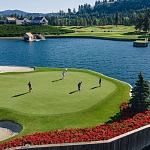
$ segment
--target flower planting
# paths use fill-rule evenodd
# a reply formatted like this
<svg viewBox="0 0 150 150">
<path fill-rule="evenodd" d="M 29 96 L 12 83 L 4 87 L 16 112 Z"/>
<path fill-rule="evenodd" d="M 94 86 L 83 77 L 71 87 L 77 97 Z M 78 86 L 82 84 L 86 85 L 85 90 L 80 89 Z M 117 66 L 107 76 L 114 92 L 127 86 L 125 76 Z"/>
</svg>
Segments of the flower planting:
<svg viewBox="0 0 150 150">
<path fill-rule="evenodd" d="M 85 128 L 81 129 L 82 128 L 72 129 L 66 129 L 62 130 L 50 131 L 42 133 L 36 133 L 28 135 L 22 136 L 24 137 L 17 138 L 8 142 L 3 142 L 5 143 L 1 144 L 0 149 L 11 148 L 9 147 L 25 146 L 26 144 L 35 145 L 52 144 L 65 143 L 84 142 L 96 141 L 107 140 L 115 137 L 130 131 L 141 127 L 146 125 L 150 124 L 150 111 L 146 111 L 142 113 L 139 113 L 129 118 L 123 119 L 117 122 L 114 122 L 110 124 L 106 124 L 89 128 Z"/>
</svg>

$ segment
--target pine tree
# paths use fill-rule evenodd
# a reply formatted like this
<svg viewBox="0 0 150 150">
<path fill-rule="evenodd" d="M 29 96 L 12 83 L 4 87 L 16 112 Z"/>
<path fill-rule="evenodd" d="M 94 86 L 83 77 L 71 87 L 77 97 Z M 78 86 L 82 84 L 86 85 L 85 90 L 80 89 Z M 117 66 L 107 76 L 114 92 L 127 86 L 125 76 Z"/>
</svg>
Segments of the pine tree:
<svg viewBox="0 0 150 150">
<path fill-rule="evenodd" d="M 141 31 L 143 28 L 144 16 L 141 14 L 139 14 L 138 19 L 137 17 L 135 29 Z"/>
<path fill-rule="evenodd" d="M 131 97 L 130 103 L 132 111 L 138 113 L 138 112 L 142 112 L 146 110 L 148 110 L 148 101 L 147 101 L 150 94 L 149 85 L 148 87 L 148 82 L 144 80 L 144 78 L 141 72 L 140 72 L 138 76 L 140 78 L 136 81 L 135 85 L 136 85 L 132 90 L 132 99 Z"/>
<path fill-rule="evenodd" d="M 143 27 L 143 31 L 149 32 L 150 30 L 150 9 L 148 9 L 144 19 Z"/>
<path fill-rule="evenodd" d="M 115 14 L 115 22 L 116 28 L 119 22 L 119 13 L 117 11 Z"/>
</svg>

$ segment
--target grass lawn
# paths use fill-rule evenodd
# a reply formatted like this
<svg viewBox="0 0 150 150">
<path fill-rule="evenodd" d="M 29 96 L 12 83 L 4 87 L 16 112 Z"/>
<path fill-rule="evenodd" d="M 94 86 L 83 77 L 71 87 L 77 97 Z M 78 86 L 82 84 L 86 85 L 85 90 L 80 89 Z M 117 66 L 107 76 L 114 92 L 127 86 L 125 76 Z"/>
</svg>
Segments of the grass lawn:
<svg viewBox="0 0 150 150">
<path fill-rule="evenodd" d="M 126 39 L 130 39 L 134 40 L 140 38 L 141 36 L 141 34 L 138 34 L 134 32 L 136 31 L 134 26 L 128 26 L 118 25 L 117 27 L 113 25 L 108 25 L 110 26 L 89 26 L 91 27 L 69 26 L 63 28 L 67 29 L 71 30 L 70 29 L 75 31 L 75 33 L 69 33 L 62 36 L 93 36 L 97 37 L 112 38 Z"/>
<path fill-rule="evenodd" d="M 126 84 L 117 80 L 112 79 L 97 73 L 85 70 L 68 69 L 65 79 L 62 80 L 61 77 L 62 69 L 38 68 L 33 72 L 27 73 L 8 73 L 0 74 L 0 91 L 1 95 L 0 100 L 0 120 L 11 120 L 17 122 L 23 126 L 23 130 L 18 136 L 35 132 L 41 132 L 51 130 L 61 129 L 68 128 L 89 127 L 102 124 L 109 120 L 113 116 L 119 111 L 119 107 L 122 102 L 129 99 L 129 95 L 130 87 Z M 30 81 L 32 84 L 33 91 L 30 93 L 28 93 L 28 88 L 27 83 Z M 77 84 L 81 81 L 83 82 L 81 86 L 81 91 L 77 91 Z M 102 79 L 102 85 L 103 86 L 99 87 L 98 83 L 100 76 Z"/>
</svg>

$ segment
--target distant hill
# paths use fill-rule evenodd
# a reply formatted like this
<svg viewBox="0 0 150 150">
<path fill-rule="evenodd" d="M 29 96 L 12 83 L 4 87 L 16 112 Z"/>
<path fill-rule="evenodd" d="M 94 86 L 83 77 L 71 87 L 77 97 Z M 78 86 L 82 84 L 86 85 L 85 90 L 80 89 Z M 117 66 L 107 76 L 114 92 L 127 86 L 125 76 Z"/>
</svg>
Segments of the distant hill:
<svg viewBox="0 0 150 150">
<path fill-rule="evenodd" d="M 42 13 L 32 13 L 19 10 L 3 10 L 5 11 L 0 11 L 0 16 L 9 16 L 13 14 L 16 14 L 21 16 L 21 15 L 25 17 L 30 17 L 33 16 L 31 17 L 44 16 L 42 17 L 49 16 L 59 16 L 59 13 L 44 13 L 46 14 Z"/>
<path fill-rule="evenodd" d="M 22 15 L 24 16 L 29 13 L 19 10 L 3 10 L 5 11 L 0 11 L 0 16 L 7 16 L 13 14 Z"/>
<path fill-rule="evenodd" d="M 30 16 L 34 17 L 41 16 L 51 15 L 52 16 L 58 14 L 56 13 L 50 13 L 46 14 L 40 13 L 32 13 L 19 10 L 3 10 L 5 11 L 0 11 L 0 16 L 9 16 L 13 14 L 16 14 L 21 16 L 21 15 L 26 17 L 30 17 Z"/>
</svg>

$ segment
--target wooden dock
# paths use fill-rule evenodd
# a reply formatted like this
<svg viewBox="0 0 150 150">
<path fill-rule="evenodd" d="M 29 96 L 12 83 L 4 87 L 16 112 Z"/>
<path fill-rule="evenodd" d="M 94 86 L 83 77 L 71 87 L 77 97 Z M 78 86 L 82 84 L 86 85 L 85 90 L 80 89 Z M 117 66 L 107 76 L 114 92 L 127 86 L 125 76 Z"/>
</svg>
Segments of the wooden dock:
<svg viewBox="0 0 150 150">
<path fill-rule="evenodd" d="M 147 47 L 148 45 L 148 38 L 144 38 L 146 39 L 139 39 L 133 42 L 133 46 L 136 47 Z"/>
</svg>

